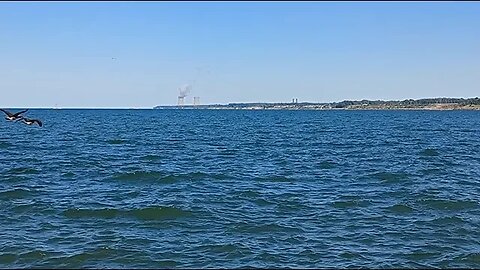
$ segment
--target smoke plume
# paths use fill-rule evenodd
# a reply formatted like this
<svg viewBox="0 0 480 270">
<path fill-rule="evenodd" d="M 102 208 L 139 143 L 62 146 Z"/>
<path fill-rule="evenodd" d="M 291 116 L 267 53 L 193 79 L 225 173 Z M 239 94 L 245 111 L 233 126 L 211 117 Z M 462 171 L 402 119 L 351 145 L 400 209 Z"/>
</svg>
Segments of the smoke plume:
<svg viewBox="0 0 480 270">
<path fill-rule="evenodd" d="M 179 88 L 179 97 L 183 97 L 182 98 L 187 96 L 190 92 L 192 88 L 193 87 L 189 84 L 186 84 L 180 87 Z"/>
</svg>

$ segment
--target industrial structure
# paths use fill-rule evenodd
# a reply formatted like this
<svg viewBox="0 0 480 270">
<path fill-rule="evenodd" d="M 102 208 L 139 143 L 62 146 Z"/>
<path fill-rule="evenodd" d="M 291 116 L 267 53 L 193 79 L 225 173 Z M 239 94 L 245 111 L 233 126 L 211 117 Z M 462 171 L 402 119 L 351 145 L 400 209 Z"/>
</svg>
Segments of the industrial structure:
<svg viewBox="0 0 480 270">
<path fill-rule="evenodd" d="M 182 96 L 178 96 L 178 99 L 177 106 L 184 106 L 184 101 L 185 97 Z"/>
<path fill-rule="evenodd" d="M 189 94 L 192 87 L 188 84 L 186 84 L 181 87 L 179 87 L 179 94 L 177 104 L 177 106 L 184 106 L 185 104 L 185 97 Z"/>
<path fill-rule="evenodd" d="M 200 97 L 196 96 L 198 97 L 194 97 L 193 100 L 193 105 L 195 106 L 200 105 Z"/>
</svg>

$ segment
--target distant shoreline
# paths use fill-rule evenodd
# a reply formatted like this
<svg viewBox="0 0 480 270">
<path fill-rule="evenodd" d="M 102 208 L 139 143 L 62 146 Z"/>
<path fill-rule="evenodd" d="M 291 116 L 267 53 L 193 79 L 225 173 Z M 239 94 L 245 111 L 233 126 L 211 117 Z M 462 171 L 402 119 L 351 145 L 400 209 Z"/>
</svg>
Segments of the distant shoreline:
<svg viewBox="0 0 480 270">
<path fill-rule="evenodd" d="M 347 100 L 339 102 L 325 103 L 296 102 L 288 103 L 234 103 L 224 104 L 202 105 L 186 105 L 180 106 L 176 105 L 164 106 L 156 106 L 152 109 L 195 109 L 224 110 L 480 110 L 480 100 L 477 96 L 476 98 L 438 98 L 420 99 L 416 100 L 410 99 L 399 101 L 367 100 L 353 101 Z"/>
</svg>

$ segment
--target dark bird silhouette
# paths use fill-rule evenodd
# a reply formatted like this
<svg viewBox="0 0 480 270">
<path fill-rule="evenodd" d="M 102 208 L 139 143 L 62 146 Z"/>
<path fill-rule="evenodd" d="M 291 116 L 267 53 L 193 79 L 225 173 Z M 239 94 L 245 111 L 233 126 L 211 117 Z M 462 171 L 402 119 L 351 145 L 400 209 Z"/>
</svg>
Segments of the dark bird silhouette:
<svg viewBox="0 0 480 270">
<path fill-rule="evenodd" d="M 21 121 L 26 124 L 28 125 L 32 125 L 36 123 L 38 124 L 38 126 L 42 127 L 43 125 L 43 124 L 40 120 L 34 119 L 30 119 L 23 117 L 22 118 L 17 120 L 17 121 Z"/>
<path fill-rule="evenodd" d="M 0 111 L 4 112 L 6 115 L 5 119 L 11 121 L 18 120 L 22 118 L 24 117 L 20 115 L 28 111 L 28 109 L 18 112 L 14 114 L 3 109 L 0 109 Z"/>
</svg>

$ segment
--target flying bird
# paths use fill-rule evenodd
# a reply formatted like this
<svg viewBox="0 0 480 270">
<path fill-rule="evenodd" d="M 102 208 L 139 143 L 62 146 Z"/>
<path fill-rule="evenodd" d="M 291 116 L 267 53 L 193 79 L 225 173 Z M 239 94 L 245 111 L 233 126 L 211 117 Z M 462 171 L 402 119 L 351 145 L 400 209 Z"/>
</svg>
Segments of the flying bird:
<svg viewBox="0 0 480 270">
<path fill-rule="evenodd" d="M 0 111 L 4 112 L 6 115 L 5 119 L 9 121 L 19 120 L 23 118 L 24 117 L 20 115 L 28 111 L 28 109 L 27 109 L 23 111 L 18 112 L 14 114 L 3 109 L 0 109 Z"/>
<path fill-rule="evenodd" d="M 38 126 L 42 127 L 43 125 L 43 124 L 40 120 L 34 119 L 30 119 L 23 117 L 19 119 L 16 121 L 21 121 L 26 124 L 28 125 L 32 125 L 36 123 L 38 124 Z"/>
</svg>

